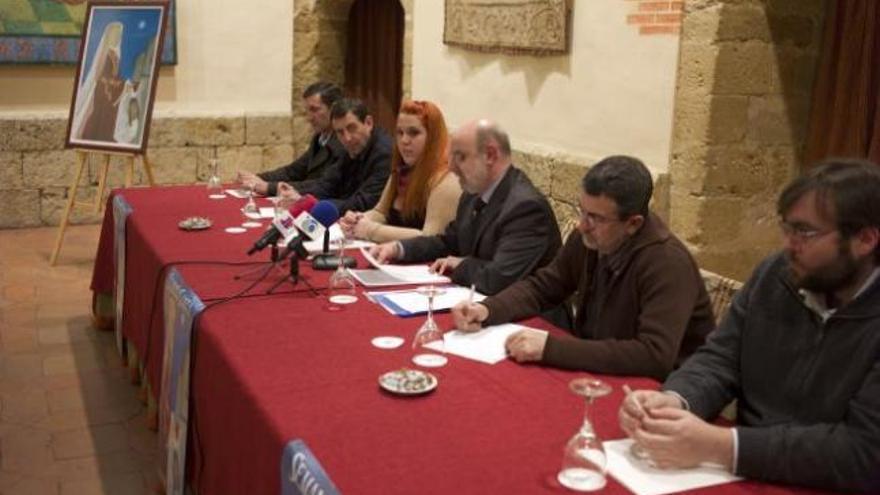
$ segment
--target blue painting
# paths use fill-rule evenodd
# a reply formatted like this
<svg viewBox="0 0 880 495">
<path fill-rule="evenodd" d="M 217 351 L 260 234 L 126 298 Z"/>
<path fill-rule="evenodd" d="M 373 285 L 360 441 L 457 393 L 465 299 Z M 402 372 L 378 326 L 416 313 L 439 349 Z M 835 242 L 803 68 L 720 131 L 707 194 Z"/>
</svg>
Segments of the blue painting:
<svg viewBox="0 0 880 495">
<path fill-rule="evenodd" d="M 67 143 L 69 147 L 142 151 L 146 145 L 145 132 L 149 127 L 157 70 L 157 53 L 161 44 L 162 25 L 166 11 L 163 4 L 150 5 L 137 3 L 128 5 L 90 5 L 81 62 L 78 68 L 73 104 L 71 110 Z"/>
</svg>

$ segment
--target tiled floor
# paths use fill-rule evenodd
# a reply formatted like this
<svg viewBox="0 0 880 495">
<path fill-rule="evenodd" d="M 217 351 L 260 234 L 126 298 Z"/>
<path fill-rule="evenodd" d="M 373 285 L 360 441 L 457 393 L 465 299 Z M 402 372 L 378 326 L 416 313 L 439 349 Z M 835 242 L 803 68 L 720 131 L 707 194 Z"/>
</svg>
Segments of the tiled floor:
<svg viewBox="0 0 880 495">
<path fill-rule="evenodd" d="M 138 389 L 132 385 L 116 351 L 113 333 L 97 331 L 92 327 L 90 315 L 91 294 L 89 285 L 100 226 L 70 226 L 57 266 L 50 268 L 48 261 L 57 229 L 0 230 L 0 495 L 30 495 L 151 494 L 157 485 L 156 468 L 157 436 L 146 427 L 145 407 L 138 399 Z"/>
</svg>

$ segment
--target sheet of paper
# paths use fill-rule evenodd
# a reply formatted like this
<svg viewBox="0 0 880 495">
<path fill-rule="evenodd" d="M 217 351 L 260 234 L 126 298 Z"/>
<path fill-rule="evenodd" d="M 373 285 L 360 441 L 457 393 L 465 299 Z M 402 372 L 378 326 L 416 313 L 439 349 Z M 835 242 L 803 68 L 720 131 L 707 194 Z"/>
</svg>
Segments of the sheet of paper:
<svg viewBox="0 0 880 495">
<path fill-rule="evenodd" d="M 272 207 L 260 207 L 259 210 L 259 214 L 261 218 L 273 219 L 274 217 L 274 208 Z"/>
<path fill-rule="evenodd" d="M 338 223 L 333 225 L 329 228 L 330 232 L 331 252 L 335 252 L 339 247 L 332 245 L 345 237 L 344 234 Z M 314 241 L 305 241 L 304 245 L 310 254 L 317 254 L 322 252 L 323 248 L 323 239 L 319 239 Z M 375 245 L 375 243 L 369 241 L 355 240 L 349 240 L 346 244 L 346 250 L 351 249 L 363 249 Z"/>
<path fill-rule="evenodd" d="M 391 308 L 387 308 L 394 314 L 398 314 L 394 309 L 402 310 L 402 315 L 407 315 L 427 313 L 428 309 L 428 301 L 426 296 L 413 290 L 372 292 L 366 294 L 372 299 L 376 300 L 381 304 L 386 301 L 391 303 Z M 471 289 L 464 287 L 452 285 L 446 287 L 442 287 L 443 293 L 434 297 L 433 311 L 442 311 L 451 309 L 454 305 L 469 298 Z M 474 302 L 482 301 L 487 296 L 474 292 Z"/>
<path fill-rule="evenodd" d="M 434 274 L 429 271 L 429 265 L 398 265 L 384 264 L 380 263 L 370 254 L 368 249 L 361 248 L 361 252 L 364 257 L 370 264 L 390 277 L 384 279 L 390 283 L 375 284 L 378 285 L 395 285 L 418 284 L 441 284 L 450 282 L 449 278 L 442 275 Z M 395 284 L 391 280 L 396 278 L 399 282 Z M 367 286 L 371 286 L 369 283 L 363 283 Z"/>
<path fill-rule="evenodd" d="M 742 479 L 718 467 L 704 466 L 690 469 L 668 470 L 662 470 L 650 467 L 647 463 L 634 457 L 630 452 L 630 447 L 633 443 L 633 439 L 623 439 L 603 442 L 608 461 L 608 473 L 637 495 L 661 495 L 737 481 Z"/>
<path fill-rule="evenodd" d="M 439 343 L 428 344 L 425 347 L 489 364 L 495 364 L 505 359 L 507 355 L 504 344 L 508 336 L 526 327 L 515 324 L 502 324 L 487 327 L 477 332 L 462 332 L 458 330 L 451 331 L 444 334 L 443 346 L 441 350 Z"/>
<path fill-rule="evenodd" d="M 231 196 L 236 198 L 243 199 L 247 198 L 247 191 L 246 191 L 242 189 L 227 189 L 226 188 L 225 193 Z"/>
</svg>

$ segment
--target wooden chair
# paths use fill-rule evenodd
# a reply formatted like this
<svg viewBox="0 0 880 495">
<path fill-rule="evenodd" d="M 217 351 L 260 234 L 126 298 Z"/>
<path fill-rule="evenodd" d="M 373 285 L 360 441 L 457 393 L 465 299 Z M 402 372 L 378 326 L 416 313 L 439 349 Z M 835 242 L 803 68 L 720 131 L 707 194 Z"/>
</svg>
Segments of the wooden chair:
<svg viewBox="0 0 880 495">
<path fill-rule="evenodd" d="M 739 281 L 722 276 L 706 270 L 701 269 L 700 272 L 707 290 L 714 315 L 717 323 L 719 325 L 730 306 L 736 293 L 742 288 L 743 284 Z M 720 415 L 726 419 L 735 422 L 736 416 L 736 401 L 734 400 L 724 408 Z"/>
</svg>

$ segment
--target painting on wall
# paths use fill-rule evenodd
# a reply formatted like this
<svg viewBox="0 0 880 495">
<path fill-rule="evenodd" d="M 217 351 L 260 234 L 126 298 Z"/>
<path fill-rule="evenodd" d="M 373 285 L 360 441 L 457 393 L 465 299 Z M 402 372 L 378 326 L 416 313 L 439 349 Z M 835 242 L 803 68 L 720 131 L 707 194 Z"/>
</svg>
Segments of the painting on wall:
<svg viewBox="0 0 880 495">
<path fill-rule="evenodd" d="M 84 33 L 75 82 L 67 133 L 66 147 L 142 153 L 146 146 L 158 72 L 158 54 L 161 50 L 168 4 L 162 1 L 149 2 L 89 3 L 86 15 Z"/>
<path fill-rule="evenodd" d="M 87 0 L 0 0 L 0 64 L 47 64 L 72 65 L 77 63 L 81 38 L 87 7 Z M 161 59 L 162 65 L 173 65 L 177 63 L 175 12 L 174 0 L 171 0 L 167 18 L 166 34 Z"/>
</svg>

